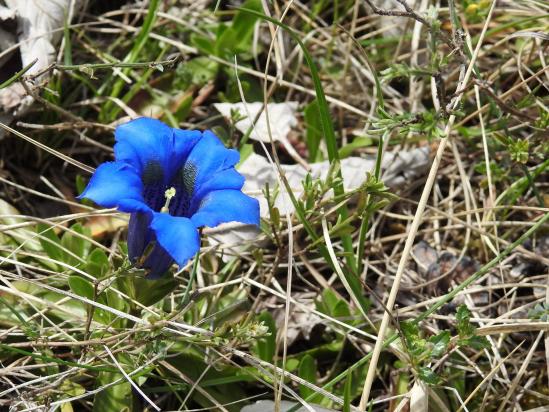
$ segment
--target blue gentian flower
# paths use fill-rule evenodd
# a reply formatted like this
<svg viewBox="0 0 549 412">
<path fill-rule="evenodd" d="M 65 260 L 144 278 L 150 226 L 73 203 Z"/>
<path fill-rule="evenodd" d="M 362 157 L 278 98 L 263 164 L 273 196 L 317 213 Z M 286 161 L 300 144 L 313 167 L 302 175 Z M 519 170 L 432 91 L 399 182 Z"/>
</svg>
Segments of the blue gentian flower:
<svg viewBox="0 0 549 412">
<path fill-rule="evenodd" d="M 128 251 L 130 260 L 137 266 L 146 270 L 148 278 L 157 278 L 163 275 L 175 261 L 181 268 L 200 249 L 200 238 L 198 229 L 205 226 L 214 227 L 222 223 L 234 221 L 249 224 L 259 225 L 259 206 L 258 201 L 240 192 L 245 180 L 234 168 L 239 159 L 239 152 L 226 148 L 211 131 L 200 132 L 172 128 L 157 120 L 143 117 L 118 126 L 115 132 L 115 161 L 101 164 L 96 170 L 86 188 L 79 198 L 87 198 L 104 207 L 117 207 L 120 211 L 131 213 L 128 235 Z"/>
</svg>

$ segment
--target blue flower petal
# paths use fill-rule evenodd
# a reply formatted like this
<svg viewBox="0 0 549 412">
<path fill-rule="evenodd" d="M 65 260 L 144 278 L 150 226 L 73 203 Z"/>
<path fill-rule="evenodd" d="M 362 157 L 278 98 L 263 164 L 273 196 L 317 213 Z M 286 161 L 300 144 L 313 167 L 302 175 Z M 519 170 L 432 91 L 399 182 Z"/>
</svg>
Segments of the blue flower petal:
<svg viewBox="0 0 549 412">
<path fill-rule="evenodd" d="M 183 217 L 175 217 L 165 213 L 154 213 L 150 228 L 154 231 L 157 241 L 165 250 L 177 263 L 181 267 L 185 265 L 189 259 L 193 257 L 198 251 L 200 247 L 200 239 L 198 231 L 196 227 L 190 219 Z"/>
<path fill-rule="evenodd" d="M 242 223 L 259 225 L 259 202 L 255 199 L 248 196 L 237 190 L 220 190 L 213 191 L 206 195 L 202 201 L 196 212 L 191 218 L 196 227 L 208 226 L 209 227 L 214 227 L 222 223 L 233 222 L 233 221 Z"/>
<path fill-rule="evenodd" d="M 142 261 L 143 256 L 149 244 L 156 240 L 154 231 L 149 227 L 153 216 L 153 213 L 132 213 L 130 219 L 128 230 L 128 254 L 131 262 L 146 270 L 148 279 L 158 279 L 168 271 L 174 260 L 158 243 L 153 246 L 152 250 L 147 252 L 146 258 Z"/>
<path fill-rule="evenodd" d="M 193 194 L 190 206 L 190 213 L 194 212 L 199 205 L 204 196 L 213 191 L 229 189 L 240 190 L 244 184 L 245 178 L 232 167 L 230 168 L 216 173 L 212 176 L 199 187 L 196 190 Z"/>
<path fill-rule="evenodd" d="M 152 211 L 150 207 L 145 203 L 141 200 L 127 199 L 121 199 L 118 204 L 118 210 L 127 213 L 139 212 L 146 213 L 151 213 Z"/>
<path fill-rule="evenodd" d="M 194 147 L 202 137 L 202 133 L 197 130 L 192 131 L 186 130 L 177 129 L 173 128 L 174 138 L 173 154 L 174 170 L 177 171 L 183 164 Z"/>
<path fill-rule="evenodd" d="M 190 153 L 184 165 L 184 174 L 192 178 L 194 188 L 193 193 L 197 191 L 200 187 L 216 173 L 234 166 L 239 160 L 240 156 L 238 152 L 231 149 L 227 149 L 215 135 L 211 131 L 206 131 Z"/>
<path fill-rule="evenodd" d="M 128 227 L 128 235 L 127 239 L 128 253 L 131 262 L 136 263 L 140 257 L 142 257 L 146 247 L 153 237 L 152 232 L 149 227 L 152 217 L 151 213 L 136 212 L 131 214 Z"/>
<path fill-rule="evenodd" d="M 132 211 L 144 206 L 144 201 L 141 194 L 143 189 L 141 180 L 136 171 L 133 167 L 125 163 L 116 161 L 103 163 L 97 168 L 84 192 L 77 198 L 81 199 L 86 198 L 92 200 L 99 205 L 108 208 L 118 206 L 126 202 L 128 207 L 123 211 Z"/>
<path fill-rule="evenodd" d="M 174 130 L 162 122 L 155 119 L 142 117 L 116 127 L 115 134 L 116 143 L 114 147 L 115 157 L 117 161 L 123 161 L 128 163 L 135 167 L 142 177 L 145 172 L 149 173 L 154 172 L 157 174 L 150 179 L 161 181 L 165 184 L 171 178 L 172 168 L 172 157 L 174 149 Z"/>
<path fill-rule="evenodd" d="M 146 279 L 157 279 L 163 276 L 169 270 L 171 266 L 174 262 L 174 259 L 167 253 L 165 249 L 158 244 L 156 244 L 151 253 L 147 257 L 144 262 L 142 267 L 147 270 Z"/>
</svg>

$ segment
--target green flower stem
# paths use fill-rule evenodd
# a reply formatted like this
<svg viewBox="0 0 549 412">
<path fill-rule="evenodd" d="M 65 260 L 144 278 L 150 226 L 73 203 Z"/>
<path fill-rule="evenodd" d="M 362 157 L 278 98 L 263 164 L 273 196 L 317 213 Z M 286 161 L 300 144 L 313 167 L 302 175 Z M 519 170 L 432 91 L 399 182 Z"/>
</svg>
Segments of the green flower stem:
<svg viewBox="0 0 549 412">
<path fill-rule="evenodd" d="M 157 69 L 162 70 L 161 68 L 174 66 L 173 65 L 178 61 L 179 57 L 178 55 L 177 57 L 169 60 L 146 62 L 140 62 L 130 63 L 126 62 L 106 63 L 89 64 L 69 65 L 57 65 L 54 67 L 60 70 L 71 71 L 81 71 L 85 72 L 87 71 L 101 69 L 124 68 L 144 68 Z"/>
<path fill-rule="evenodd" d="M 185 307 L 187 305 L 189 298 L 190 291 L 192 288 L 192 286 L 196 277 L 199 261 L 200 256 L 200 252 L 198 252 L 195 257 L 194 260 L 192 269 L 187 286 L 184 293 L 181 303 L 181 307 Z"/>
<path fill-rule="evenodd" d="M 523 171 L 534 194 L 539 203 L 540 207 L 545 207 L 545 203 L 544 200 L 534 182 L 534 179 L 532 175 L 529 171 L 526 165 L 523 164 L 522 167 Z"/>
<path fill-rule="evenodd" d="M 365 251 L 364 246 L 369 225 L 369 220 L 372 214 L 373 213 L 369 210 L 369 206 L 375 197 L 367 193 L 359 234 L 357 249 L 357 265 L 356 274 L 360 277 L 363 270 L 364 251 Z M 383 146 L 386 138 L 389 138 L 390 130 L 387 130 L 378 141 L 378 147 L 374 175 L 377 181 L 379 181 L 381 174 L 381 165 L 383 154 Z"/>
<path fill-rule="evenodd" d="M 14 74 L 14 75 L 5 81 L 0 84 L 0 90 L 9 86 L 14 83 L 23 76 L 26 72 L 30 70 L 38 60 L 37 58 L 30 63 L 22 69 Z"/>
</svg>

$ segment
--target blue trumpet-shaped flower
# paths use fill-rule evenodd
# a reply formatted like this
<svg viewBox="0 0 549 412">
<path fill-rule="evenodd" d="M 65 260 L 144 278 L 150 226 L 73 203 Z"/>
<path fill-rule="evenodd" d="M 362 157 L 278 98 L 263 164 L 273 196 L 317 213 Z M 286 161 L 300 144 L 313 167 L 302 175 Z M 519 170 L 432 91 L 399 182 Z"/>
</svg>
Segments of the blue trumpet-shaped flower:
<svg viewBox="0 0 549 412">
<path fill-rule="evenodd" d="M 214 227 L 222 223 L 234 221 L 250 224 L 259 224 L 259 206 L 258 201 L 240 192 L 245 180 L 234 168 L 239 159 L 239 152 L 227 149 L 211 131 L 190 131 L 171 128 L 158 120 L 147 118 L 139 118 L 117 127 L 115 134 L 115 161 L 103 163 L 98 167 L 80 198 L 87 198 L 104 207 L 116 207 L 121 211 L 131 213 L 128 235 L 128 251 L 130 260 L 139 267 L 146 269 L 150 278 L 158 278 L 166 272 L 174 261 L 181 267 L 199 251 L 200 241 L 198 229 L 205 226 Z"/>
</svg>

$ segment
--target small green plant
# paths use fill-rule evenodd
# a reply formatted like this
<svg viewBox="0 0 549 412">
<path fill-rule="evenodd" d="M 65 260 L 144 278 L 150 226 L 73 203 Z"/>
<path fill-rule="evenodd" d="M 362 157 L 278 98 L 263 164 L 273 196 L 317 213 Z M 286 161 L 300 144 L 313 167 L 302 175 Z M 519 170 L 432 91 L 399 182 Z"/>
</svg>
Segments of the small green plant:
<svg viewBox="0 0 549 412">
<path fill-rule="evenodd" d="M 465 305 L 460 305 L 457 310 L 456 315 L 456 328 L 458 335 L 453 339 L 450 330 L 445 330 L 438 333 L 427 338 L 423 337 L 417 324 L 411 321 L 405 321 L 400 323 L 400 329 L 402 333 L 404 345 L 410 357 L 411 366 L 416 372 L 418 377 L 425 382 L 429 384 L 434 385 L 442 383 L 444 378 L 432 370 L 428 365 L 433 362 L 438 360 L 452 349 L 459 347 L 466 348 L 468 347 L 477 350 L 490 347 L 486 337 L 477 335 L 475 326 L 470 323 L 471 313 Z"/>
<path fill-rule="evenodd" d="M 526 139 L 518 139 L 514 141 L 510 141 L 508 149 L 510 154 L 511 159 L 516 162 L 522 164 L 526 164 L 529 159 L 529 141 Z"/>
<path fill-rule="evenodd" d="M 539 320 L 543 322 L 547 322 L 549 319 L 549 304 L 545 302 L 541 303 L 537 303 L 534 307 L 534 308 L 529 310 L 528 315 L 529 318 L 533 320 Z"/>
</svg>

